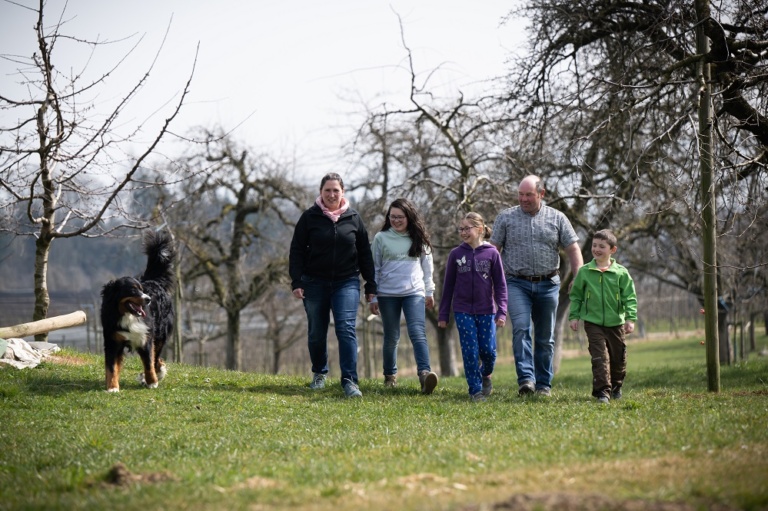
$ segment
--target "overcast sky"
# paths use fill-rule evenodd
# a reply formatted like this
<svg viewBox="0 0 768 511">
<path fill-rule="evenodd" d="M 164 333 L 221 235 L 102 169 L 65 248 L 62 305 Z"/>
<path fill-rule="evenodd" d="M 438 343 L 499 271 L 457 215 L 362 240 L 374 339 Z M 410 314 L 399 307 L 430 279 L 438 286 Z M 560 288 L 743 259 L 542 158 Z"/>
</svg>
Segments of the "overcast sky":
<svg viewBox="0 0 768 511">
<path fill-rule="evenodd" d="M 505 73 L 510 54 L 522 51 L 523 25 L 500 24 L 514 4 L 508 0 L 216 0 L 69 0 L 62 32 L 85 39 L 125 40 L 97 50 L 87 66 L 91 73 L 103 72 L 143 36 L 139 45 L 112 78 L 115 98 L 136 82 L 146 70 L 165 37 L 165 43 L 145 91 L 130 107 L 130 122 L 154 115 L 153 122 L 161 122 L 189 75 L 199 42 L 199 55 L 188 102 L 172 130 L 184 134 L 191 126 L 223 127 L 248 146 L 277 155 L 297 154 L 303 173 L 320 175 L 338 164 L 339 146 L 351 136 L 351 127 L 361 120 L 348 114 L 385 103 L 407 105 L 409 80 L 397 13 L 402 19 L 406 42 L 413 51 L 416 69 L 423 77 L 439 66 L 440 70 L 430 79 L 431 89 L 451 98 L 460 90 L 469 95 L 486 87 L 482 82 Z M 36 4 L 28 0 L 0 1 L 0 55 L 30 55 L 34 50 L 34 13 L 22 7 Z M 82 68 L 86 54 L 75 55 L 62 43 L 61 52 L 54 56 L 58 69 Z M 20 79 L 7 59 L 0 61 L 1 86 L 6 93 Z M 62 13 L 63 0 L 47 1 L 47 24 L 54 24 Z M 102 95 L 97 101 L 109 101 Z"/>
</svg>

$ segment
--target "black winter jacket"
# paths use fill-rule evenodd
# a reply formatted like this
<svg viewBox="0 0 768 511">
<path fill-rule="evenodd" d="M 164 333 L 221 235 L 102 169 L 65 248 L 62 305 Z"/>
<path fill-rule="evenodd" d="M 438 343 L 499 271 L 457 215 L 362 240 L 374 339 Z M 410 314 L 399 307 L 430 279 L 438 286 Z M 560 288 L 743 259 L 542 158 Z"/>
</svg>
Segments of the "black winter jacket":
<svg viewBox="0 0 768 511">
<path fill-rule="evenodd" d="M 301 276 L 305 275 L 323 280 L 337 281 L 347 279 L 362 274 L 365 281 L 365 294 L 377 294 L 373 259 L 368 234 L 361 218 L 357 211 L 351 208 L 344 212 L 336 223 L 324 215 L 320 207 L 314 204 L 302 214 L 296 226 L 290 248 L 289 261 L 289 271 L 292 282 L 292 289 L 301 288 Z"/>
</svg>

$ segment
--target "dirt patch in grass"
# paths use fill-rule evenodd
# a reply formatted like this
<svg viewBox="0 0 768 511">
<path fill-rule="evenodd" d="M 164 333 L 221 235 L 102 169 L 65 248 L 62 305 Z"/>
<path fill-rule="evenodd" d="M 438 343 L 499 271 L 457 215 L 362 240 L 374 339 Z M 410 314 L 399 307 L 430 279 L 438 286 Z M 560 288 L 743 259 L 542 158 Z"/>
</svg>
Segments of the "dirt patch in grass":
<svg viewBox="0 0 768 511">
<path fill-rule="evenodd" d="M 734 448 L 697 452 L 693 449 L 657 458 L 631 458 L 592 463 L 536 466 L 511 471 L 470 475 L 463 474 L 445 475 L 418 473 L 372 483 L 351 483 L 343 486 L 339 498 L 321 502 L 317 508 L 336 511 L 358 511 L 362 509 L 419 509 L 426 511 L 453 509 L 464 511 L 697 511 L 734 511 L 740 509 L 766 509 L 766 481 L 768 477 L 768 445 L 750 444 Z M 749 467 L 749 470 L 734 470 L 734 467 Z"/>
<path fill-rule="evenodd" d="M 151 483 L 159 483 L 178 480 L 175 476 L 167 472 L 161 472 L 142 474 L 135 474 L 129 471 L 127 467 L 122 463 L 118 462 L 110 469 L 105 477 L 104 481 L 107 485 L 119 487 L 126 487 L 134 484 Z"/>
<path fill-rule="evenodd" d="M 644 500 L 617 500 L 598 494 L 542 493 L 540 494 L 521 494 L 515 495 L 504 501 L 488 505 L 466 507 L 463 511 L 501 511 L 505 510 L 520 511 L 676 511 L 698 511 L 700 507 L 681 502 L 655 502 Z M 726 506 L 714 505 L 706 507 L 710 511 L 735 511 L 734 509 Z"/>
</svg>

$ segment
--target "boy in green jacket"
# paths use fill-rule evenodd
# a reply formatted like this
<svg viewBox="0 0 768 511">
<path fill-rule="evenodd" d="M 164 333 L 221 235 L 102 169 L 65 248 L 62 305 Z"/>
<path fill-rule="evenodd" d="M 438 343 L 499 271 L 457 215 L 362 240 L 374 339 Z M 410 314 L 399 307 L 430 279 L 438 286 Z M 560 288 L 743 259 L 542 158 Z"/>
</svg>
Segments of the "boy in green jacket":
<svg viewBox="0 0 768 511">
<path fill-rule="evenodd" d="M 625 335 L 633 332 L 634 324 L 637 319 L 637 299 L 633 280 L 625 267 L 619 264 L 611 257 L 617 251 L 617 239 L 609 229 L 597 231 L 593 236 L 592 251 L 594 259 L 580 269 L 575 278 L 570 293 L 570 328 L 577 332 L 580 319 L 584 321 L 584 329 L 587 335 L 589 352 L 592 358 L 593 386 L 592 395 L 601 403 L 607 404 L 611 399 L 620 399 L 622 394 L 621 390 L 626 373 L 626 350 Z"/>
</svg>

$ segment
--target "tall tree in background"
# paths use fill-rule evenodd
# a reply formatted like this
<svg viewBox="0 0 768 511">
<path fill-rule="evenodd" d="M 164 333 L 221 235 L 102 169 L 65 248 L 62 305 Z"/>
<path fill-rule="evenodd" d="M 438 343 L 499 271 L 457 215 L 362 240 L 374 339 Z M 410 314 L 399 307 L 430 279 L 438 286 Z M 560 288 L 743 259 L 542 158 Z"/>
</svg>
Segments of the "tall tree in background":
<svg viewBox="0 0 768 511">
<path fill-rule="evenodd" d="M 126 128 L 124 116 L 129 103 L 136 98 L 149 79 L 154 63 L 150 65 L 142 77 L 105 113 L 99 107 L 99 93 L 109 97 L 117 95 L 109 77 L 126 60 L 124 55 L 114 67 L 95 75 L 88 67 L 89 57 L 82 62 L 67 62 L 82 46 L 98 53 L 108 41 L 92 41 L 64 33 L 63 11 L 52 26 L 45 23 L 45 2 L 41 0 L 33 12 L 36 49 L 32 55 L 15 55 L 4 49 L 0 58 L 16 67 L 18 81 L 14 90 L 0 94 L 0 229 L 18 235 L 34 236 L 36 240 L 34 277 L 35 301 L 33 320 L 46 318 L 50 301 L 47 282 L 48 262 L 53 240 L 87 235 L 96 236 L 120 227 L 144 227 L 145 223 L 126 214 L 124 202 L 134 189 L 143 185 L 135 181 L 134 176 L 156 149 L 179 112 L 186 98 L 193 71 L 164 120 L 144 145 L 133 145 L 146 126 L 134 125 Z M 27 12 L 21 4 L 9 3 L 5 9 L 16 8 Z M 127 156 L 141 146 L 136 157 Z M 121 222 L 104 222 L 120 216 Z M 36 339 L 47 340 L 47 334 L 40 334 Z"/>
<path fill-rule="evenodd" d="M 370 111 L 359 132 L 356 148 L 360 158 L 357 166 L 367 169 L 368 174 L 364 180 L 369 188 L 381 192 L 371 200 L 379 216 L 369 221 L 369 225 L 380 225 L 387 205 L 396 197 L 408 197 L 423 211 L 434 247 L 436 298 L 439 302 L 447 254 L 461 241 L 456 232 L 459 220 L 468 211 L 479 211 L 489 222 L 508 199 L 499 183 L 507 179 L 509 168 L 504 163 L 494 138 L 510 121 L 500 116 L 493 116 L 495 100 L 489 96 L 470 101 L 459 92 L 452 99 L 438 98 L 429 90 L 429 76 L 423 79 L 415 72 L 412 52 L 403 38 L 403 45 L 406 51 L 410 83 L 409 107 L 402 109 L 383 107 Z M 436 333 L 441 375 L 450 376 L 458 373 L 455 355 L 454 329 L 437 328 L 437 310 L 427 312 L 427 317 Z"/>
<path fill-rule="evenodd" d="M 531 52 L 516 61 L 510 79 L 508 106 L 522 117 L 529 145 L 523 148 L 524 160 L 545 164 L 544 178 L 556 185 L 563 200 L 571 206 L 571 217 L 587 234 L 604 225 L 615 228 L 623 245 L 622 257 L 635 269 L 703 297 L 702 211 L 710 201 L 700 193 L 698 124 L 701 85 L 695 72 L 702 61 L 710 65 L 713 94 L 714 176 L 718 236 L 749 238 L 751 230 L 760 228 L 759 206 L 766 203 L 766 165 L 768 161 L 768 99 L 766 63 L 768 56 L 768 1 L 718 1 L 700 24 L 712 47 L 707 53 L 697 52 L 695 32 L 700 23 L 692 1 L 618 2 L 614 0 L 552 0 L 531 2 L 515 13 L 531 21 Z M 723 244 L 719 242 L 717 276 L 720 283 L 736 279 L 746 265 L 731 258 L 732 267 L 723 264 Z M 730 228 L 735 224 L 748 226 L 738 232 Z"/>
<path fill-rule="evenodd" d="M 188 173 L 196 177 L 185 182 L 180 194 L 188 199 L 174 207 L 170 221 L 176 234 L 191 256 L 182 274 L 187 283 L 198 281 L 206 291 L 195 295 L 198 299 L 213 303 L 226 313 L 226 368 L 236 370 L 242 370 L 241 312 L 272 290 L 275 284 L 286 285 L 288 276 L 287 253 L 293 214 L 299 206 L 308 202 L 305 190 L 288 179 L 286 167 L 263 155 L 252 155 L 230 138 L 205 132 L 199 139 L 205 140 L 202 150 L 183 163 Z"/>
</svg>

